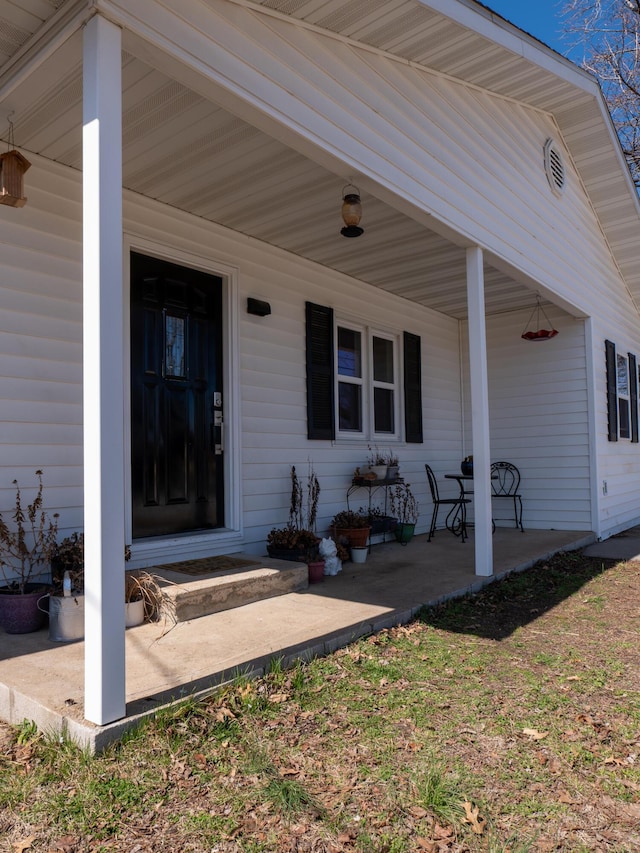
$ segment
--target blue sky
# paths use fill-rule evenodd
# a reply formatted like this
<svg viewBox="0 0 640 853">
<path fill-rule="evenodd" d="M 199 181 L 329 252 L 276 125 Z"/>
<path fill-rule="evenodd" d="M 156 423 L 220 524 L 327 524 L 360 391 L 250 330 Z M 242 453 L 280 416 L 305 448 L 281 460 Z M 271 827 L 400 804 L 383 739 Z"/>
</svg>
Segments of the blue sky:
<svg viewBox="0 0 640 853">
<path fill-rule="evenodd" d="M 481 0 L 481 2 L 517 26 L 545 43 L 560 53 L 565 54 L 565 47 L 560 37 L 561 29 L 561 11 L 565 4 L 564 0 Z"/>
</svg>

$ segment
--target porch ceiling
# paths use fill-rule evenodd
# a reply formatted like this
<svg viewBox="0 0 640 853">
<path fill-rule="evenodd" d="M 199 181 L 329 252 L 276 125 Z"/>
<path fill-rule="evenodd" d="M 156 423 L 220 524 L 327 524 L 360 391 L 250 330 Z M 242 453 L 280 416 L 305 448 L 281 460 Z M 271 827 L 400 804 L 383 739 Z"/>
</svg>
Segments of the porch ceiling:
<svg viewBox="0 0 640 853">
<path fill-rule="evenodd" d="M 347 241 L 339 235 L 341 193 L 345 180 L 131 55 L 123 53 L 123 170 L 125 188 L 246 234 L 462 320 L 466 315 L 465 250 L 369 194 L 362 188 L 364 237 Z M 435 10 L 441 0 L 430 0 L 428 5 L 412 0 L 352 0 L 347 4 L 333 0 L 260 0 L 254 5 L 304 20 L 305 25 L 321 27 L 427 65 L 545 108 L 568 102 L 578 112 L 575 86 L 565 85 L 555 74 L 530 74 L 528 65 L 513 46 L 508 50 Z M 16 144 L 27 153 L 33 152 L 77 169 L 81 169 L 82 73 L 80 33 L 76 33 L 21 80 L 0 103 L 0 137 L 6 140 L 11 110 Z M 73 18 L 88 4 L 81 0 L 0 0 L 0 91 L 14 69 L 28 63 L 35 49 L 56 33 L 73 30 Z M 486 264 L 486 309 L 488 314 L 532 306 L 535 293 Z M 497 17 L 470 0 L 462 0 L 461 14 L 482 11 L 490 24 Z M 519 32 L 505 25 L 505 38 Z"/>
</svg>

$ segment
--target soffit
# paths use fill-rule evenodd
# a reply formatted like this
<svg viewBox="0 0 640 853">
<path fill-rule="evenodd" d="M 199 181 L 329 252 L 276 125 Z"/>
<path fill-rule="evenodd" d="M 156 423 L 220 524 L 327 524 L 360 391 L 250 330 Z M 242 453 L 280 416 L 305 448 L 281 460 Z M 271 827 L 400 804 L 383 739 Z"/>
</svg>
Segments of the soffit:
<svg viewBox="0 0 640 853">
<path fill-rule="evenodd" d="M 256 5 L 365 44 L 491 92 L 545 111 L 553 116 L 585 185 L 603 229 L 630 290 L 640 301 L 640 269 L 635 240 L 629 240 L 629 223 L 635 223 L 635 236 L 640 225 L 640 205 L 609 116 L 595 80 L 572 62 L 511 24 L 484 4 L 471 0 L 354 0 L 346 4 L 334 0 L 255 0 Z"/>
<path fill-rule="evenodd" d="M 385 234 L 382 239 L 336 240 L 340 226 L 336 176 L 127 54 L 123 58 L 124 100 L 123 130 L 125 187 L 291 251 L 458 318 L 466 316 L 465 251 L 363 193 L 365 233 Z M 594 104 L 592 80 L 546 48 L 537 51 L 580 81 L 547 71 L 524 56 L 534 42 L 503 22 L 498 30 L 510 44 L 496 44 L 482 32 L 470 30 L 468 23 L 450 17 L 415 0 L 266 0 L 243 4 L 293 18 L 461 79 L 506 97 L 512 97 L 564 117 L 563 133 L 577 164 L 586 174 L 611 242 L 631 266 L 636 253 L 629 239 L 630 224 L 638 223 L 638 214 L 613 149 L 609 128 Z M 24 148 L 78 169 L 81 165 L 81 48 L 78 34 L 20 86 L 25 108 L 15 120 L 16 138 Z M 60 30 L 78 11 L 91 5 L 79 0 L 0 0 L 0 77 L 28 57 L 28 46 L 47 42 L 47 34 Z M 506 311 L 532 304 L 532 293 L 497 270 L 487 269 L 487 312 Z M 446 9 L 472 15 L 472 23 L 492 26 L 500 19 L 474 2 L 442 0 Z M 7 130 L 0 104 L 0 136 Z"/>
</svg>

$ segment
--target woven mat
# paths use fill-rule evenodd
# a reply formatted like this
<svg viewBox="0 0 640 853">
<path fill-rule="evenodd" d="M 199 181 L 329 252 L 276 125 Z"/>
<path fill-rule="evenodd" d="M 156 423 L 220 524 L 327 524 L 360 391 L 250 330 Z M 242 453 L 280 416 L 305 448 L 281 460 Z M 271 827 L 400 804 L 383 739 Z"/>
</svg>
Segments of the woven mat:
<svg viewBox="0 0 640 853">
<path fill-rule="evenodd" d="M 235 557 L 231 556 L 215 556 L 206 558 L 185 561 L 158 566 L 157 565 L 156 569 L 191 575 L 203 575 L 221 571 L 259 565 L 260 560 Z"/>
</svg>

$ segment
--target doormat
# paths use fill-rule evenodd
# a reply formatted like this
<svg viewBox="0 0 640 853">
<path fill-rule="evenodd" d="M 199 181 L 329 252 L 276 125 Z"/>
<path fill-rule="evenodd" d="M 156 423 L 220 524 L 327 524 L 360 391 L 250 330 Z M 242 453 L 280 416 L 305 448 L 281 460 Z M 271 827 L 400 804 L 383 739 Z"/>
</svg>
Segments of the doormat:
<svg viewBox="0 0 640 853">
<path fill-rule="evenodd" d="M 192 575 L 203 575 L 211 573 L 252 566 L 258 566 L 260 562 L 259 558 L 254 559 L 250 559 L 231 556 L 214 556 L 205 558 L 184 561 L 163 565 L 157 566 L 156 569 Z"/>
</svg>

